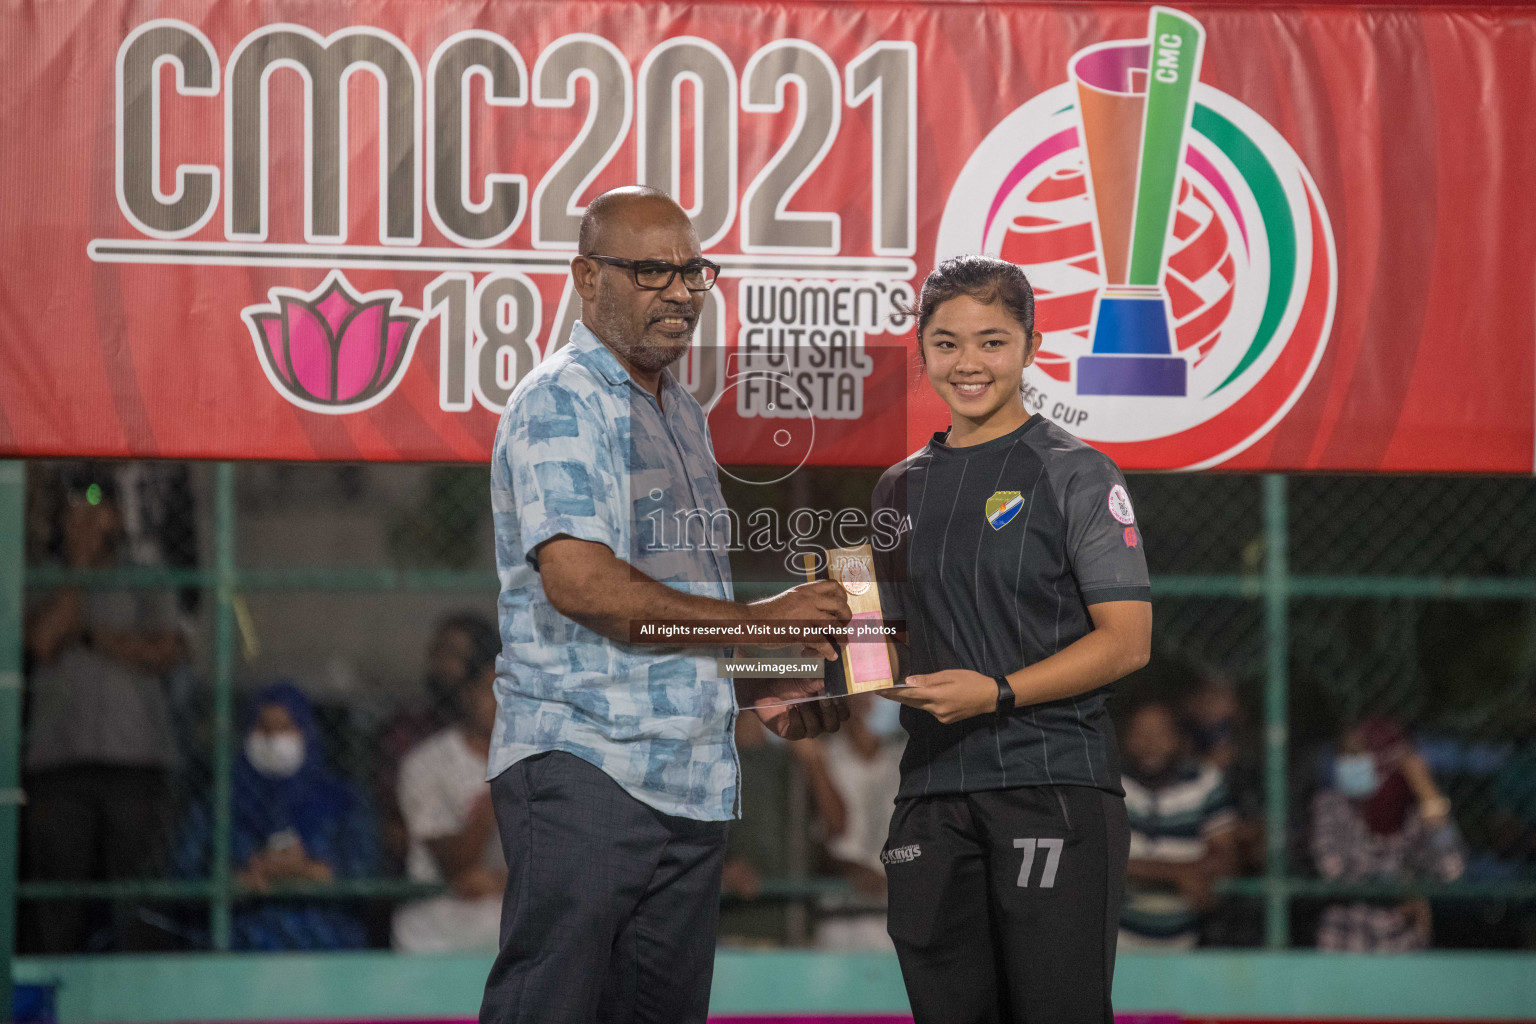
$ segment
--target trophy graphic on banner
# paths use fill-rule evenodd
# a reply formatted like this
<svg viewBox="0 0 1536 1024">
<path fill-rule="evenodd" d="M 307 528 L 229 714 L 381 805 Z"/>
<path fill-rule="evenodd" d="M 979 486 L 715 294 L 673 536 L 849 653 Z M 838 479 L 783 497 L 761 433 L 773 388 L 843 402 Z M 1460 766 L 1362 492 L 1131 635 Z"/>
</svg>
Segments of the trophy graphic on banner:
<svg viewBox="0 0 1536 1024">
<path fill-rule="evenodd" d="M 1076 369 L 1078 393 L 1098 395 L 1181 396 L 1187 393 L 1187 362 L 1174 352 L 1174 331 L 1163 280 L 1166 247 L 1175 208 L 1185 137 L 1193 108 L 1193 90 L 1200 68 L 1205 31 L 1191 17 L 1167 8 L 1152 8 L 1147 39 L 1110 41 L 1080 50 L 1068 65 L 1078 96 L 1082 135 L 1098 229 L 1098 247 L 1105 283 L 1095 301 L 1091 330 L 1091 354 L 1079 357 Z"/>
</svg>

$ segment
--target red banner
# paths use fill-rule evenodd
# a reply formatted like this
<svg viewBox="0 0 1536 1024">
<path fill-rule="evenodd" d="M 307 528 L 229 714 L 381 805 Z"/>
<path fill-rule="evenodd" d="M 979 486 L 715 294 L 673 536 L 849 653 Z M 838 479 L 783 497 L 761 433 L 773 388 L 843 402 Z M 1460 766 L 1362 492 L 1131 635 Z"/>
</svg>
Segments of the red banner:
<svg viewBox="0 0 1536 1024">
<path fill-rule="evenodd" d="M 724 464 L 890 464 L 948 421 L 914 358 L 911 324 L 897 315 L 938 258 L 988 251 L 1023 265 L 1036 285 L 1043 352 L 1023 381 L 1026 403 L 1133 468 L 1531 472 L 1536 451 L 1536 207 L 1527 196 L 1536 162 L 1536 37 L 1521 9 L 844 3 L 403 2 L 4 0 L 1 231 L 7 262 L 0 302 L 0 454 L 376 460 L 485 460 L 500 407 L 519 378 L 562 343 L 580 308 L 566 275 L 582 204 L 602 190 L 640 180 L 670 190 L 693 217 L 706 253 L 725 269 L 678 376 L 709 409 L 718 456 Z"/>
</svg>

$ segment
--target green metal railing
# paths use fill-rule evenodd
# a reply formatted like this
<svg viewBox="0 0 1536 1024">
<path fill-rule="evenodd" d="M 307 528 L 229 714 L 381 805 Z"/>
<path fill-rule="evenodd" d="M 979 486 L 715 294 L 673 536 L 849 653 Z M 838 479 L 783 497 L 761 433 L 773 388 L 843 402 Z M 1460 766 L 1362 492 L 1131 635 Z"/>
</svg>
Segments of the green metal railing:
<svg viewBox="0 0 1536 1024">
<path fill-rule="evenodd" d="M 12 1001 L 11 957 L 15 946 L 15 883 L 19 869 L 18 844 L 18 818 L 22 795 L 20 787 L 21 698 L 25 482 L 24 463 L 0 461 L 0 1013 L 9 1018 Z"/>
<path fill-rule="evenodd" d="M 230 850 L 231 776 L 235 741 L 233 716 L 237 595 L 246 592 L 287 590 L 495 592 L 495 576 L 489 571 L 410 570 L 381 567 L 240 568 L 236 562 L 236 469 L 233 463 L 218 464 L 214 476 L 214 552 L 211 566 L 193 569 L 128 568 L 109 570 L 24 569 L 24 463 L 0 461 L 0 998 L 0 1006 L 7 1005 L 16 901 L 82 898 L 207 901 L 215 949 L 229 949 L 234 901 L 250 894 L 235 882 Z M 147 880 L 98 883 L 17 883 L 17 814 L 20 798 L 20 682 L 23 586 L 43 588 L 68 584 L 87 588 L 202 589 L 214 596 L 213 707 L 213 856 L 209 879 L 194 881 Z M 1159 597 L 1222 597 L 1262 602 L 1265 646 L 1264 783 L 1266 806 L 1266 869 L 1261 877 L 1228 881 L 1220 891 L 1265 902 L 1266 945 L 1277 949 L 1289 946 L 1289 910 L 1292 899 L 1331 896 L 1382 897 L 1412 893 L 1440 897 L 1536 899 L 1536 884 L 1348 885 L 1289 876 L 1288 865 L 1289 634 L 1293 600 L 1300 598 L 1423 598 L 1536 600 L 1536 578 L 1292 575 L 1289 570 L 1286 477 L 1271 474 L 1263 479 L 1264 553 L 1262 568 L 1242 575 L 1157 575 L 1153 592 Z M 437 890 L 393 878 L 286 887 L 281 894 L 314 898 L 406 898 Z M 809 898 L 826 890 L 823 882 L 788 880 L 776 884 L 775 898 Z"/>
<path fill-rule="evenodd" d="M 1286 886 L 1287 864 L 1288 764 L 1289 718 L 1288 714 L 1289 582 L 1288 529 L 1285 478 L 1271 474 L 1264 479 L 1264 510 L 1266 545 L 1265 570 L 1266 675 L 1264 727 L 1265 767 L 1266 847 L 1265 866 L 1266 946 L 1281 949 L 1289 944 L 1289 892 Z"/>
</svg>

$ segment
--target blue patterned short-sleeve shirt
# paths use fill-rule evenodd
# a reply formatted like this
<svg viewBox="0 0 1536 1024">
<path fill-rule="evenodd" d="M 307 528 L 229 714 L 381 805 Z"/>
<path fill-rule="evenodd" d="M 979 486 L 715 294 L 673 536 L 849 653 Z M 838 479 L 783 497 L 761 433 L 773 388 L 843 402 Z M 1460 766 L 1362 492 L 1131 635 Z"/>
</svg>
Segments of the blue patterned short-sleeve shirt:
<svg viewBox="0 0 1536 1024">
<path fill-rule="evenodd" d="M 732 733 L 736 708 L 731 680 L 716 672 L 723 648 L 642 646 L 611 640 L 560 614 L 548 601 L 536 566 L 536 546 L 560 534 L 604 544 L 630 565 L 665 584 L 691 594 L 731 601 L 733 592 L 725 542 L 710 546 L 701 528 L 690 545 L 682 544 L 672 525 L 726 514 L 703 409 L 667 370 L 662 372 L 661 401 L 633 381 L 611 351 L 579 321 L 567 345 L 547 358 L 516 386 L 501 418 L 494 445 L 491 491 L 500 589 L 498 605 L 502 652 L 497 662 L 497 710 L 487 778 L 536 753 L 562 749 L 599 767 L 639 800 L 666 814 L 719 821 L 737 815 L 738 768 Z"/>
</svg>

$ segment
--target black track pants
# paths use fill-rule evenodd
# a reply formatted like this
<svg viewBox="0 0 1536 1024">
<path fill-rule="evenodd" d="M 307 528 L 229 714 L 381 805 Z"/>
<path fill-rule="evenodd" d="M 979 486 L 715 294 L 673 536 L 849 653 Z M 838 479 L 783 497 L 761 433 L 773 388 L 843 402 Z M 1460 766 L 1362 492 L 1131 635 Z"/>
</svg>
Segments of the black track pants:
<svg viewBox="0 0 1536 1024">
<path fill-rule="evenodd" d="M 914 798 L 897 802 L 884 854 L 889 885 L 889 931 L 896 947 L 916 1024 L 1112 1024 L 1111 988 L 1118 923 L 1130 837 L 1123 798 L 1083 786 L 1030 786 L 998 791 Z"/>
</svg>

